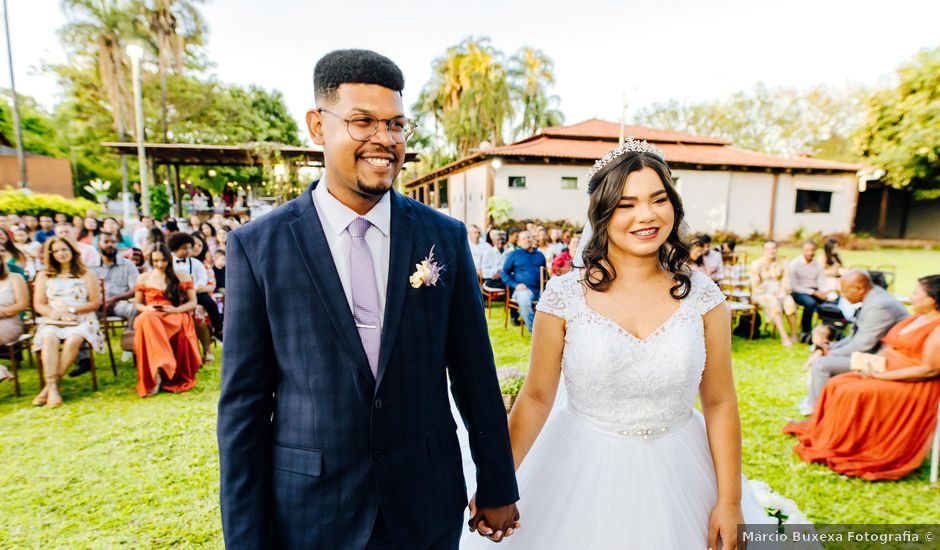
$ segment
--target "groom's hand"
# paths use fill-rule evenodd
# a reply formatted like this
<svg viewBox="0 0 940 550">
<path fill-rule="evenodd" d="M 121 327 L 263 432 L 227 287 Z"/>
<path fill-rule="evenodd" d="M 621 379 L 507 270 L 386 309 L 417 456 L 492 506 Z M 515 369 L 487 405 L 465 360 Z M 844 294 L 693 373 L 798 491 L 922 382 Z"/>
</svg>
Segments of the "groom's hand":
<svg viewBox="0 0 940 550">
<path fill-rule="evenodd" d="M 475 531 L 495 542 L 499 542 L 504 538 L 512 535 L 521 525 L 519 521 L 520 515 L 515 504 L 497 507 L 486 507 L 476 508 L 475 495 L 470 500 L 469 507 L 471 519 L 468 523 L 471 531 Z"/>
</svg>

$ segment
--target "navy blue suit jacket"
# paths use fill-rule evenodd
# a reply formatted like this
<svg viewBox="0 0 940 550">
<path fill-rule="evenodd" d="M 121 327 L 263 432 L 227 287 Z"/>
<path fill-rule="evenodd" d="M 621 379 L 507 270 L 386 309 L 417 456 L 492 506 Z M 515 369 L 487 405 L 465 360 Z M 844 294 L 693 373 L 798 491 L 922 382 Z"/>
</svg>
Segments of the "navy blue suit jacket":
<svg viewBox="0 0 940 550">
<path fill-rule="evenodd" d="M 460 526 L 467 500 L 460 453 L 447 393 L 448 372 L 454 397 L 470 434 L 471 449 L 477 467 L 478 503 L 483 506 L 507 505 L 519 499 L 505 418 L 480 293 L 464 225 L 391 190 L 390 262 L 378 375 L 373 377 L 311 196 L 315 182 L 298 198 L 232 233 L 227 244 L 226 316 L 218 431 L 221 466 L 221 504 L 224 536 L 227 548 L 364 548 L 380 509 L 391 533 L 404 548 L 422 548 Z M 408 279 L 433 246 L 435 258 L 445 269 L 436 287 L 411 288 Z"/>
</svg>

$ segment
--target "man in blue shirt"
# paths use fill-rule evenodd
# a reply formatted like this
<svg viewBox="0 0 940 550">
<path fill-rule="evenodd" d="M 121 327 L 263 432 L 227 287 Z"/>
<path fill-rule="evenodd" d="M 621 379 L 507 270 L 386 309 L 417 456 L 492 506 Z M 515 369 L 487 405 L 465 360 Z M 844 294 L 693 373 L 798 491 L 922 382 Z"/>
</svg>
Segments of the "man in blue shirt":
<svg viewBox="0 0 940 550">
<path fill-rule="evenodd" d="M 510 253 L 503 266 L 502 275 L 503 280 L 512 292 L 512 297 L 519 305 L 519 312 L 527 328 L 531 333 L 534 317 L 533 302 L 539 298 L 541 287 L 541 269 L 546 267 L 546 260 L 543 254 L 535 249 L 534 239 L 529 231 L 519 232 L 518 243 L 518 248 Z"/>
</svg>

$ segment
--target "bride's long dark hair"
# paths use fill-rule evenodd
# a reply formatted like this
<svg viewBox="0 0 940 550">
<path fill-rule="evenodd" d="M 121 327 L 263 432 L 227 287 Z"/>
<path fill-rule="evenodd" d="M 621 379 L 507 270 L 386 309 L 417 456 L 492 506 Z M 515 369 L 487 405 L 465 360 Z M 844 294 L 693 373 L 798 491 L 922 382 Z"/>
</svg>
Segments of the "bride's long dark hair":
<svg viewBox="0 0 940 550">
<path fill-rule="evenodd" d="M 686 264 L 689 258 L 689 249 L 680 236 L 679 229 L 684 219 L 684 210 L 680 196 L 674 187 L 670 169 L 666 163 L 654 155 L 643 152 L 627 152 L 608 164 L 595 175 L 588 184 L 589 199 L 588 218 L 592 227 L 593 233 L 583 252 L 583 261 L 585 269 L 585 283 L 592 289 L 599 292 L 606 291 L 617 277 L 616 269 L 608 260 L 609 239 L 608 234 L 609 223 L 621 200 L 624 182 L 629 174 L 647 168 L 654 170 L 661 180 L 674 212 L 674 224 L 666 242 L 659 248 L 659 261 L 663 268 L 670 273 L 676 284 L 669 290 L 675 300 L 687 297 L 691 289 L 691 274 Z"/>
</svg>

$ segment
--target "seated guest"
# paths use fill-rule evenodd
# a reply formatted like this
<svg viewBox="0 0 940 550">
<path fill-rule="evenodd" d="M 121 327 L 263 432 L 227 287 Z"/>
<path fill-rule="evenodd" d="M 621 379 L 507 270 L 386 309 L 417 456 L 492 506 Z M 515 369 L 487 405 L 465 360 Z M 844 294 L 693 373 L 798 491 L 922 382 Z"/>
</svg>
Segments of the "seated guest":
<svg viewBox="0 0 940 550">
<path fill-rule="evenodd" d="M 24 277 L 27 277 L 25 269 L 27 265 L 27 258 L 23 251 L 14 243 L 9 231 L 0 228 L 0 255 L 7 265 L 8 269 Z"/>
<path fill-rule="evenodd" d="M 201 222 L 199 230 L 199 234 L 203 237 L 206 242 L 209 252 L 214 252 L 217 246 L 217 232 L 214 226 L 207 222 Z"/>
<path fill-rule="evenodd" d="M 134 350 L 137 358 L 138 380 L 136 390 L 141 397 L 150 397 L 162 390 L 178 393 L 194 388 L 196 374 L 202 364 L 199 353 L 193 319 L 190 314 L 197 305 L 192 279 L 184 272 L 175 272 L 172 264 L 173 258 L 167 246 L 161 243 L 151 253 L 149 260 L 154 269 L 141 275 L 136 286 L 135 303 L 138 314 L 134 322 Z"/>
<path fill-rule="evenodd" d="M 472 224 L 468 226 L 468 232 L 469 244 L 474 265 L 478 274 L 482 276 L 482 260 L 487 251 L 492 248 L 486 241 L 481 239 L 482 233 L 478 226 Z"/>
<path fill-rule="evenodd" d="M 167 237 L 167 245 L 172 254 L 175 271 L 185 273 L 192 279 L 196 293 L 198 305 L 203 306 L 210 319 L 214 335 L 220 342 L 222 339 L 222 320 L 217 305 L 210 294 L 215 289 L 209 286 L 208 274 L 203 263 L 192 257 L 195 240 L 194 235 L 182 232 L 174 232 Z"/>
<path fill-rule="evenodd" d="M 225 280 L 226 252 L 222 249 L 217 249 L 213 256 L 213 266 L 212 268 L 216 283 L 216 286 L 219 291 L 224 291 L 225 287 Z"/>
<path fill-rule="evenodd" d="M 853 304 L 862 303 L 861 308 L 857 311 L 850 336 L 829 345 L 828 350 L 822 356 L 815 359 L 810 366 L 811 377 L 808 395 L 800 402 L 800 412 L 805 415 L 811 414 L 824 387 L 831 377 L 850 371 L 851 353 L 856 352 L 873 353 L 877 351 L 881 340 L 892 326 L 908 315 L 907 310 L 897 299 L 879 286 L 874 285 L 868 272 L 864 270 L 854 269 L 846 272 L 841 280 L 841 295 Z"/>
<path fill-rule="evenodd" d="M 54 236 L 54 222 L 52 217 L 48 215 L 43 215 L 39 217 L 39 229 L 33 238 L 33 240 L 41 244 L 45 243 L 45 240 Z"/>
<path fill-rule="evenodd" d="M 63 402 L 58 388 L 59 381 L 76 358 L 83 342 L 88 341 L 97 353 L 104 353 L 104 338 L 99 329 L 97 311 L 101 304 L 98 278 L 82 262 L 75 246 L 70 240 L 56 236 L 46 241 L 44 252 L 46 270 L 37 275 L 33 300 L 36 313 L 40 314 L 33 342 L 33 351 L 41 351 L 45 386 L 33 401 L 35 405 L 45 405 L 51 408 L 60 406 Z M 65 341 L 60 354 L 59 344 Z"/>
<path fill-rule="evenodd" d="M 512 227 L 507 230 L 506 245 L 507 250 L 512 251 L 518 248 L 518 236 L 520 232 L 520 229 Z"/>
<path fill-rule="evenodd" d="M 704 260 L 705 250 L 704 244 L 700 239 L 696 238 L 690 241 L 688 266 L 693 271 L 699 271 L 704 272 L 705 270 Z"/>
<path fill-rule="evenodd" d="M 552 263 L 552 275 L 560 275 L 565 274 L 571 271 L 573 262 L 573 256 L 577 251 L 580 241 L 580 235 L 575 235 L 570 240 L 567 246 L 561 249 L 559 255 L 555 257 Z"/>
<path fill-rule="evenodd" d="M 534 235 L 535 243 L 535 247 L 544 257 L 546 261 L 545 267 L 550 269 L 555 255 L 553 244 L 550 241 L 548 231 L 543 227 L 539 227 Z"/>
<path fill-rule="evenodd" d="M 752 298 L 754 302 L 774 324 L 777 328 L 784 346 L 790 347 L 797 338 L 796 313 L 796 304 L 786 287 L 786 264 L 784 260 L 778 257 L 778 243 L 773 240 L 767 240 L 763 246 L 763 256 L 753 262 L 750 273 Z M 789 322 L 793 337 L 788 335 L 784 322 L 784 315 Z"/>
<path fill-rule="evenodd" d="M 89 245 L 93 245 L 94 240 L 100 232 L 100 226 L 98 220 L 93 216 L 88 216 L 83 220 L 83 225 L 78 234 L 77 239 L 78 242 Z"/>
<path fill-rule="evenodd" d="M 793 449 L 805 461 L 822 463 L 840 474 L 871 480 L 893 480 L 901 478 L 918 468 L 924 461 L 937 418 L 937 405 L 940 400 L 940 274 L 919 279 L 911 297 L 914 315 L 895 324 L 884 338 L 879 353 L 885 360 L 884 373 L 867 369 L 836 376 L 826 384 L 813 417 L 806 421 L 787 425 L 783 432 L 798 436 L 799 442 Z"/>
<path fill-rule="evenodd" d="M 541 271 L 546 265 L 545 257 L 541 252 L 535 249 L 535 243 L 531 234 L 527 231 L 519 232 L 518 243 L 519 248 L 511 252 L 505 261 L 502 271 L 502 279 L 511 291 L 511 297 L 518 303 L 520 316 L 531 333 L 534 317 L 533 302 L 539 298 L 540 293 Z"/>
<path fill-rule="evenodd" d="M 123 234 L 121 228 L 121 224 L 113 217 L 106 217 L 103 221 L 99 233 L 109 233 L 115 236 L 117 248 L 120 250 L 124 250 L 135 247 L 133 241 Z M 98 237 L 95 237 L 92 244 L 96 247 L 98 246 Z"/>
<path fill-rule="evenodd" d="M 839 288 L 839 280 L 844 270 L 844 265 L 840 256 L 836 249 L 838 245 L 838 241 L 830 237 L 824 244 L 824 255 L 822 262 L 826 279 L 827 289 L 835 289 Z"/>
<path fill-rule="evenodd" d="M 29 308 L 27 284 L 23 278 L 15 275 L 11 277 L 11 273 L 4 263 L 0 261 L 0 346 L 15 342 L 23 333 L 24 329 L 20 314 Z M 12 375 L 5 366 L 0 365 L 0 382 L 8 379 L 12 379 Z"/>
<path fill-rule="evenodd" d="M 93 246 L 76 241 L 75 236 L 77 231 L 73 225 L 66 223 L 56 225 L 55 230 L 56 237 L 67 239 L 79 253 L 83 265 L 90 265 L 99 262 L 99 253 Z"/>
<path fill-rule="evenodd" d="M 133 320 L 137 312 L 131 300 L 134 296 L 138 272 L 133 264 L 118 254 L 117 239 L 113 233 L 100 232 L 97 238 L 100 256 L 99 261 L 88 266 L 105 285 L 105 294 L 102 298 L 105 302 L 106 311 L 107 315 L 120 317 L 126 320 L 129 326 L 133 326 Z M 90 371 L 90 359 L 87 351 L 82 350 L 79 355 L 76 368 L 69 373 L 69 377 L 75 377 Z"/>
<path fill-rule="evenodd" d="M 808 240 L 802 244 L 802 255 L 791 260 L 787 266 L 788 284 L 795 302 L 804 308 L 801 320 L 801 329 L 800 340 L 807 340 L 812 329 L 813 317 L 818 305 L 827 300 L 827 292 L 824 268 L 814 258 L 818 248 L 815 242 Z"/>
<path fill-rule="evenodd" d="M 499 230 L 490 233 L 493 243 L 492 247 L 484 254 L 482 261 L 481 268 L 484 286 L 490 289 L 504 289 L 506 285 L 502 278 L 501 274 L 503 265 L 510 252 L 505 246 L 505 235 Z"/>
<path fill-rule="evenodd" d="M 711 236 L 704 234 L 699 237 L 704 249 L 703 258 L 703 265 L 705 274 L 709 276 L 713 281 L 718 282 L 724 278 L 723 265 L 723 261 L 721 252 L 711 247 Z"/>
<path fill-rule="evenodd" d="M 37 217 L 31 214 L 24 214 L 22 217 L 22 226 L 27 234 L 27 242 L 35 239 L 40 227 Z"/>
<path fill-rule="evenodd" d="M 139 222 L 135 228 L 132 235 L 132 240 L 135 248 L 143 250 L 148 241 L 150 229 L 154 228 L 154 219 L 150 216 L 141 216 Z"/>
</svg>

